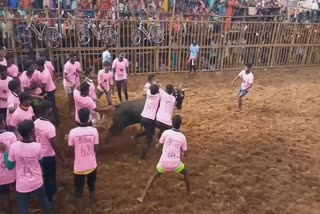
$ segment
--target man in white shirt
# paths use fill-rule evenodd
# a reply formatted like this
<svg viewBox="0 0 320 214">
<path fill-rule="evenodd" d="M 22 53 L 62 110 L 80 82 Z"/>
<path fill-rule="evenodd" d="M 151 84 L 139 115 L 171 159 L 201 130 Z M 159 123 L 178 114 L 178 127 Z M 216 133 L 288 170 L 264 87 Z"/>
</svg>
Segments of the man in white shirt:
<svg viewBox="0 0 320 214">
<path fill-rule="evenodd" d="M 111 64 L 112 64 L 112 58 L 110 53 L 108 49 L 110 48 L 107 46 L 106 46 L 102 54 L 102 64 L 105 62 L 107 62 Z"/>
<path fill-rule="evenodd" d="M 247 63 L 245 69 L 246 70 L 243 70 L 236 76 L 232 82 L 232 86 L 236 80 L 240 77 L 242 80 L 241 86 L 240 89 L 238 96 L 238 103 L 239 111 L 241 111 L 242 107 L 242 99 L 249 91 L 252 87 L 253 86 L 254 76 L 252 72 L 251 71 L 252 65 L 251 63 Z"/>
</svg>

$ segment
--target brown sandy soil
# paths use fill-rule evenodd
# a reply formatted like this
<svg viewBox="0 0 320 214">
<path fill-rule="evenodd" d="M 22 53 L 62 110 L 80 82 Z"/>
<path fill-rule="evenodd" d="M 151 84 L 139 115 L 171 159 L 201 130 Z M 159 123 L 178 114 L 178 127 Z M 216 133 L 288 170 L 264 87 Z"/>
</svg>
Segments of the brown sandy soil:
<svg viewBox="0 0 320 214">
<path fill-rule="evenodd" d="M 86 201 L 86 213 L 113 213 L 117 214 L 134 213 L 140 214 L 163 213 L 182 213 L 207 214 L 218 213 L 229 214 L 247 213 L 258 214 L 262 213 L 275 214 L 287 213 L 306 214 L 320 213 L 320 176 L 319 172 L 320 134 L 319 130 L 320 122 L 319 104 L 320 100 L 320 77 L 318 68 L 301 68 L 297 69 L 279 69 L 255 71 L 255 83 L 253 89 L 244 101 L 244 112 L 237 113 L 236 96 L 240 82 L 231 87 L 230 83 L 238 71 L 221 73 L 198 73 L 192 76 L 186 73 L 157 75 L 162 84 L 184 82 L 187 89 L 183 109 L 179 113 L 184 117 L 182 130 L 188 141 L 189 156 L 183 160 L 190 172 L 192 194 L 187 196 L 182 176 L 174 174 L 166 174 L 156 181 L 143 204 L 136 203 L 136 199 L 142 192 L 161 154 L 161 150 L 152 149 L 146 161 L 139 163 L 138 158 L 144 139 L 130 144 L 130 137 L 139 128 L 128 128 L 121 136 L 111 140 L 115 145 L 110 148 L 103 148 L 98 151 L 97 206 L 93 210 Z M 56 204 L 57 213 L 74 213 L 72 167 L 65 169 L 59 163 L 58 182 L 65 187 L 65 191 L 58 194 Z M 63 136 L 73 126 L 73 119 L 67 117 L 65 93 L 60 89 L 57 96 L 64 124 L 58 131 L 60 142 L 67 149 Z M 140 97 L 147 78 L 145 75 L 129 76 L 129 85 L 130 99 Z M 101 144 L 107 145 L 106 136 L 110 121 L 106 121 L 105 128 L 100 129 Z M 69 150 L 68 155 L 72 161 L 72 150 Z M 86 187 L 86 200 L 88 195 Z"/>
</svg>

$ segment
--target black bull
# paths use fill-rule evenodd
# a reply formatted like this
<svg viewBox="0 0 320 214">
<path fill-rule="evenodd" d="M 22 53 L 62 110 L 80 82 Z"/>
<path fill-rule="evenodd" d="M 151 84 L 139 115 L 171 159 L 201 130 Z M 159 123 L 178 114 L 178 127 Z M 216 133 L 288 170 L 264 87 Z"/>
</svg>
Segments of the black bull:
<svg viewBox="0 0 320 214">
<path fill-rule="evenodd" d="M 110 135 L 115 135 L 119 134 L 122 130 L 131 125 L 137 124 L 141 123 L 141 114 L 143 110 L 145 104 L 146 98 L 140 98 L 142 99 L 137 99 L 130 101 L 122 103 L 116 106 L 116 110 L 114 111 L 113 118 L 113 123 L 109 130 Z M 184 94 L 184 90 L 177 88 L 179 89 L 175 89 L 174 95 L 176 98 L 176 104 L 175 106 L 180 110 L 182 107 L 183 100 L 185 96 Z"/>
</svg>

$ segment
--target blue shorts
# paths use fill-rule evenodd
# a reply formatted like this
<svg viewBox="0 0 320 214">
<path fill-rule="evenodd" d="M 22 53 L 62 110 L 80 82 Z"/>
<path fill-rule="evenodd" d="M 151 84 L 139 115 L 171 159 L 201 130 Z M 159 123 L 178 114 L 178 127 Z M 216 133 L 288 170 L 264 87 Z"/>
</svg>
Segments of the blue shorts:
<svg viewBox="0 0 320 214">
<path fill-rule="evenodd" d="M 240 91 L 239 96 L 242 97 L 243 97 L 248 94 L 249 91 L 245 89 L 241 89 L 240 87 Z"/>
</svg>

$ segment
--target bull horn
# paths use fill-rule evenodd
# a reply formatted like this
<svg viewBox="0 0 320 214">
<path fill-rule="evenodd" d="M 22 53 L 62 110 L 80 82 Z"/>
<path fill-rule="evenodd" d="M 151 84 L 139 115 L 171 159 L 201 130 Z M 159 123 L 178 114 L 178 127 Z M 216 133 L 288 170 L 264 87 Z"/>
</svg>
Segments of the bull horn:
<svg viewBox="0 0 320 214">
<path fill-rule="evenodd" d="M 178 86 L 179 89 L 181 89 L 183 82 L 181 82 Z"/>
</svg>

